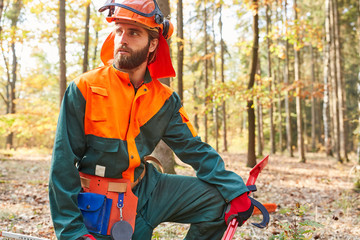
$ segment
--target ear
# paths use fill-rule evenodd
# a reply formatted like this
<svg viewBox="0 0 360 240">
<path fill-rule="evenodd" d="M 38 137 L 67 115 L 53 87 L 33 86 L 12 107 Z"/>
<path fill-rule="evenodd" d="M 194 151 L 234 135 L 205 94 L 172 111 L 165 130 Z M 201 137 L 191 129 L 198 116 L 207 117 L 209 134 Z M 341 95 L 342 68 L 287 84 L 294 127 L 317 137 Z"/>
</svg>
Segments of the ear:
<svg viewBox="0 0 360 240">
<path fill-rule="evenodd" d="M 151 53 L 155 51 L 158 45 L 159 41 L 158 39 L 153 39 L 150 41 L 149 52 L 150 53 Z"/>
</svg>

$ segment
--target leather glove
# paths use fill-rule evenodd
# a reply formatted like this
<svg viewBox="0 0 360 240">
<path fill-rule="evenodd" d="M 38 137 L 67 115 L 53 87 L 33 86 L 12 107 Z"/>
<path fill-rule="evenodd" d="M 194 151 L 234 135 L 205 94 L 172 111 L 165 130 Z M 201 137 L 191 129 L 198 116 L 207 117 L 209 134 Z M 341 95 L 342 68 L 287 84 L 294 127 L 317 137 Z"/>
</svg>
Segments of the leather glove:
<svg viewBox="0 0 360 240">
<path fill-rule="evenodd" d="M 232 219 L 236 217 L 238 221 L 239 225 L 237 226 L 242 226 L 246 221 L 252 214 L 254 209 L 254 206 L 248 196 L 247 192 L 237 197 L 231 201 L 230 202 L 225 213 L 225 220 L 226 224 L 229 224 Z"/>
<path fill-rule="evenodd" d="M 76 239 L 77 240 L 96 240 L 95 237 L 90 234 L 86 234 Z"/>
</svg>

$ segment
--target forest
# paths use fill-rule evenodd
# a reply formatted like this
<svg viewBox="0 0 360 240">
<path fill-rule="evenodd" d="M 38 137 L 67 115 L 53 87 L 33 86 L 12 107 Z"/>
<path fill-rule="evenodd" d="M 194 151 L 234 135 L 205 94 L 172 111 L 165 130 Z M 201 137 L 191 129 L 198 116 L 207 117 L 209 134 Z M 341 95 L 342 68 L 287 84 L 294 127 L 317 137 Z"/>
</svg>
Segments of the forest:
<svg viewBox="0 0 360 240">
<path fill-rule="evenodd" d="M 360 0 L 193 0 L 157 0 L 161 10 L 174 26 L 174 32 L 169 42 L 173 65 L 177 77 L 160 80 L 178 92 L 192 123 L 203 140 L 211 145 L 224 156 L 241 155 L 240 160 L 230 160 L 247 167 L 253 167 L 262 156 L 275 156 L 280 165 L 279 159 L 291 159 L 292 163 L 314 164 L 314 159 L 328 159 L 326 166 L 339 166 L 348 170 L 350 165 L 359 168 L 360 160 Z M 101 66 L 100 51 L 103 42 L 114 26 L 105 20 L 105 13 L 97 12 L 106 0 L 63 0 L 55 1 L 33 0 L 0 0 L 0 157 L 5 158 L 34 151 L 51 154 L 61 101 L 67 86 L 74 78 L 87 71 Z M 360 188 L 360 172 L 352 180 L 356 188 Z M 170 165 L 166 172 L 175 173 L 175 159 Z M 162 146 L 159 154 L 166 152 L 166 146 Z"/>
</svg>

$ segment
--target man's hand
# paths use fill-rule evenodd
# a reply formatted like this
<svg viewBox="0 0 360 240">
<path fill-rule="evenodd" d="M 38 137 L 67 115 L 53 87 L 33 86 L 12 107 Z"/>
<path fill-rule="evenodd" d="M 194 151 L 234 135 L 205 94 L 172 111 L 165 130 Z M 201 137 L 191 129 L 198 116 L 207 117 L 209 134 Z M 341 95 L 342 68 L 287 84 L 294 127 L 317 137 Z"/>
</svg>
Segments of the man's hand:
<svg viewBox="0 0 360 240">
<path fill-rule="evenodd" d="M 230 224 L 229 223 L 232 219 L 236 217 L 240 226 L 244 224 L 248 218 L 252 215 L 254 208 L 254 206 L 248 196 L 248 193 L 245 193 L 241 195 L 232 200 L 228 206 L 225 215 L 225 220 L 226 224 Z"/>
<path fill-rule="evenodd" d="M 94 238 L 91 234 L 88 234 L 84 235 L 76 239 L 77 240 L 96 240 L 95 237 Z"/>
</svg>

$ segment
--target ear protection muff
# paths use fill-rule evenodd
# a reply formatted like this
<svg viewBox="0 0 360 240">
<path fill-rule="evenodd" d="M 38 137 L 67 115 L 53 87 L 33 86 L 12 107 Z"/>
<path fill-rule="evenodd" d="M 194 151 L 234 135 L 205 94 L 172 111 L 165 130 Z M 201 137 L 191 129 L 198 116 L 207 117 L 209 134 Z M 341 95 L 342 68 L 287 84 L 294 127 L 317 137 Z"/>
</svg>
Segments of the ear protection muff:
<svg viewBox="0 0 360 240">
<path fill-rule="evenodd" d="M 166 18 L 162 24 L 163 26 L 162 36 L 163 35 L 165 39 L 169 39 L 172 35 L 174 30 L 173 24 L 168 20 Z"/>
<path fill-rule="evenodd" d="M 169 36 L 168 36 L 170 25 L 169 21 L 165 19 L 162 24 L 163 25 L 163 29 L 162 34 L 166 40 L 167 39 L 168 39 Z"/>
</svg>

